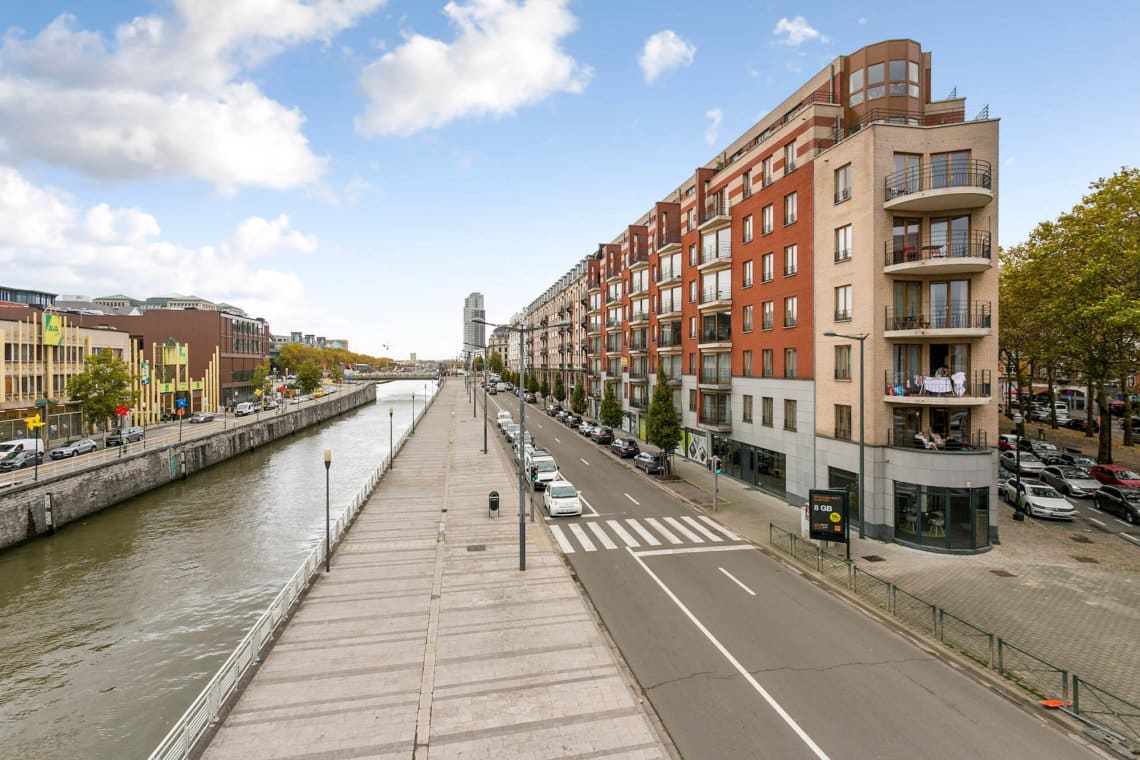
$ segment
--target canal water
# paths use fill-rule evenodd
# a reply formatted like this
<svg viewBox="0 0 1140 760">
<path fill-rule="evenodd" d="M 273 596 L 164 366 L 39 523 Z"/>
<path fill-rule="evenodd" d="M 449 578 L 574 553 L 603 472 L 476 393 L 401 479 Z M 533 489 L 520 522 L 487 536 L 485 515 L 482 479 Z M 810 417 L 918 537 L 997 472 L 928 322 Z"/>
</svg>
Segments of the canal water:
<svg viewBox="0 0 1140 760">
<path fill-rule="evenodd" d="M 334 516 L 348 504 L 389 451 L 390 431 L 397 442 L 411 421 L 412 405 L 422 412 L 425 393 L 434 391 L 434 383 L 399 381 L 377 386 L 378 401 L 180 481 L 148 493 L 63 528 L 57 535 L 0 553 L 0 756 L 17 758 L 146 758 L 194 699 L 314 546 L 324 539 L 325 473 L 322 451 L 331 448 L 330 493 Z"/>
</svg>

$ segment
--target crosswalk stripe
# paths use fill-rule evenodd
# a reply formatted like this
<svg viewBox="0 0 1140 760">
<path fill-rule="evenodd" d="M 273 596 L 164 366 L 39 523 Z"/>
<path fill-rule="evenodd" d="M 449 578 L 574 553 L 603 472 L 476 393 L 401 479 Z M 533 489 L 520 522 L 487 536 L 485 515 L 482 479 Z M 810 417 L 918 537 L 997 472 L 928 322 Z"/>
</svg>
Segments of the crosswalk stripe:
<svg viewBox="0 0 1140 760">
<path fill-rule="evenodd" d="M 664 520 L 690 540 L 695 543 L 704 543 L 704 539 L 689 529 L 675 517 L 665 517 Z"/>
<path fill-rule="evenodd" d="M 698 519 L 713 528 L 720 531 L 722 533 L 730 540 L 735 541 L 741 541 L 740 537 L 707 516 L 701 514 Z"/>
<path fill-rule="evenodd" d="M 607 523 L 610 527 L 628 547 L 636 547 L 640 546 L 636 539 L 631 536 L 621 525 L 617 520 L 607 520 Z"/>
<path fill-rule="evenodd" d="M 627 523 L 639 534 L 646 543 L 652 546 L 660 546 L 661 542 L 659 539 L 643 527 L 635 520 L 631 519 L 627 519 Z"/>
<path fill-rule="evenodd" d="M 578 540 L 583 549 L 588 552 L 592 552 L 596 550 L 596 547 L 579 524 L 575 523 L 572 523 L 568 526 L 570 530 Z"/>
<path fill-rule="evenodd" d="M 561 527 L 556 525 L 550 526 L 551 531 L 564 554 L 574 553 L 574 548 L 565 535 Z"/>
<path fill-rule="evenodd" d="M 688 525 L 709 539 L 710 541 L 719 542 L 723 540 L 720 536 L 707 528 L 703 525 L 695 518 L 691 516 L 682 516 L 680 519 Z"/>
<path fill-rule="evenodd" d="M 645 522 L 649 524 L 652 527 L 668 541 L 673 544 L 679 544 L 683 542 L 678 538 L 666 528 L 655 518 L 645 518 Z"/>
<path fill-rule="evenodd" d="M 595 522 L 587 523 L 588 526 L 597 537 L 605 549 L 616 549 L 617 545 L 612 541 L 599 524 Z"/>
</svg>

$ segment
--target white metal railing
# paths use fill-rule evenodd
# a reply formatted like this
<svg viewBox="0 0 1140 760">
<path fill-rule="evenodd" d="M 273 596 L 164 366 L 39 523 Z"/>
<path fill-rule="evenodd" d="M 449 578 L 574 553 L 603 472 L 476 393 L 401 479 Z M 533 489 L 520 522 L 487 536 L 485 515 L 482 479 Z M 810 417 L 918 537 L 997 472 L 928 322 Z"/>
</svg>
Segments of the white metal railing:
<svg viewBox="0 0 1140 760">
<path fill-rule="evenodd" d="M 150 760 L 166 760 L 172 758 L 187 758 L 197 742 L 218 716 L 222 708 L 251 665 L 258 661 L 260 654 L 275 631 L 319 572 L 324 562 L 324 542 L 318 542 L 318 546 L 313 549 L 223 664 L 150 756 Z M 358 493 L 330 527 L 330 545 L 336 546 L 368 498 L 391 466 L 391 460 L 385 456 L 380 465 L 371 473 Z M 439 389 L 438 384 L 433 390 L 428 402 L 414 419 L 421 420 L 434 401 Z M 400 436 L 394 455 L 398 455 L 411 434 L 410 427 Z"/>
</svg>

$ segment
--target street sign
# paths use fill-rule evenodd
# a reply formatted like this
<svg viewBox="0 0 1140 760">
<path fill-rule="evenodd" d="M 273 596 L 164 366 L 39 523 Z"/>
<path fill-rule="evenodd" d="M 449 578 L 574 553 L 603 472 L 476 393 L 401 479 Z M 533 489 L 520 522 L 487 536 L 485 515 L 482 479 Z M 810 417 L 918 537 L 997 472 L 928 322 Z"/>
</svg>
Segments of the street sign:
<svg viewBox="0 0 1140 760">
<path fill-rule="evenodd" d="M 847 543 L 848 539 L 848 494 L 847 490 L 831 489 L 809 490 L 809 536 L 813 539 Z"/>
<path fill-rule="evenodd" d="M 178 408 L 181 409 L 185 408 L 187 405 L 187 398 L 178 398 L 175 403 Z"/>
</svg>

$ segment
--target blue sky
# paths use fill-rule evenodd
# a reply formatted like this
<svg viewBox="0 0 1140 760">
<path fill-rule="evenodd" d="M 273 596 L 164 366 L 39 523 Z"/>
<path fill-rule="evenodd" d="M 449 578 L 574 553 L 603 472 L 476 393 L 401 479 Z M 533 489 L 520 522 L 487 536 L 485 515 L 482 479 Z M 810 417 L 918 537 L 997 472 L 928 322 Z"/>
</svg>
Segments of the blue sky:
<svg viewBox="0 0 1140 760">
<path fill-rule="evenodd" d="M 1140 161 L 1140 107 L 1130 93 L 1140 47 L 1140 3 L 1109 3 L 1080 18 L 1071 4 L 967 2 L 953 4 L 727 2 L 723 3 L 472 0 L 194 0 L 5 2 L 0 19 L 0 283 L 84 295 L 186 293 L 235 304 L 269 320 L 273 332 L 299 330 L 349 339 L 351 348 L 374 355 L 447 357 L 460 351 L 462 300 L 472 290 L 485 293 L 489 320 L 504 320 L 661 198 L 833 58 L 882 39 L 909 37 L 933 54 L 935 97 L 957 88 L 971 117 L 986 105 L 1001 122 L 1001 245 L 1017 244 L 1036 224 L 1073 206 L 1094 179 Z"/>
</svg>

